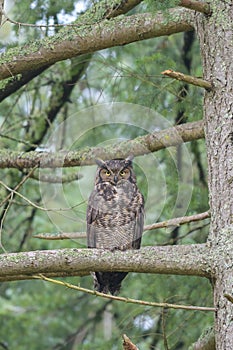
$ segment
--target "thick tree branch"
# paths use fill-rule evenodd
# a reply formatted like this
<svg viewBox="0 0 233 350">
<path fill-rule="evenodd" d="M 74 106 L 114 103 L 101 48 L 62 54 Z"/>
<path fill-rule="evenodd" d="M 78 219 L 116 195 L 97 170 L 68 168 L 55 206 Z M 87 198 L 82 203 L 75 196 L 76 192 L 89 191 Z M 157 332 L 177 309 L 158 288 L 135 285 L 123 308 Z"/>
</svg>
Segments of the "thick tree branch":
<svg viewBox="0 0 233 350">
<path fill-rule="evenodd" d="M 92 271 L 127 271 L 145 273 L 174 274 L 179 275 L 190 275 L 204 277 L 210 277 L 211 266 L 210 249 L 206 244 L 199 244 L 197 245 L 187 245 L 155 247 L 146 247 L 139 250 L 130 250 L 123 252 L 117 251 L 113 252 L 97 249 L 65 249 L 2 254 L 0 256 L 0 281 L 7 281 L 33 278 L 33 275 L 43 274 L 49 277 L 60 276 L 80 276 L 89 274 Z"/>
<path fill-rule="evenodd" d="M 137 156 L 146 154 L 157 151 L 164 148 L 177 145 L 186 142 L 200 139 L 204 137 L 203 122 L 201 121 L 178 125 L 167 129 L 130 140 L 124 141 L 115 145 L 103 148 L 99 147 L 92 148 L 88 148 L 78 151 L 52 153 L 44 152 L 42 153 L 34 151 L 25 153 L 5 150 L 0 152 L 0 168 L 31 168 L 37 165 L 44 168 L 69 167 L 84 165 L 90 165 L 95 164 L 95 158 L 102 158 L 103 160 L 117 158 L 124 158 L 130 154 Z"/>
<path fill-rule="evenodd" d="M 201 1 L 189 0 L 181 0 L 179 5 L 192 10 L 203 13 L 207 15 L 210 15 L 211 13 L 211 8 L 209 3 Z"/>
<path fill-rule="evenodd" d="M 137 41 L 185 31 L 193 30 L 190 11 L 183 8 L 176 8 L 168 11 L 164 14 L 160 13 L 154 14 L 140 14 L 128 16 L 119 16 L 113 19 L 108 20 L 104 20 L 94 25 L 79 25 L 76 27 L 70 27 L 65 31 L 60 31 L 57 35 L 38 41 L 31 45 L 8 50 L 1 58 L 0 64 L 0 79 L 3 79 L 27 72 L 29 68 L 33 70 L 50 65 L 56 62 L 87 53 L 91 53 L 100 50 Z"/>
<path fill-rule="evenodd" d="M 39 68 L 32 71 L 27 71 L 19 77 L 20 76 L 16 76 L 11 79 L 9 79 L 9 81 L 4 82 L 5 84 L 0 90 L 0 102 L 1 102 L 6 98 L 18 90 L 23 86 L 39 75 L 43 73 L 46 69 L 50 67 L 50 65 L 46 66 L 44 66 Z"/>
<path fill-rule="evenodd" d="M 97 22 L 106 18 L 110 19 L 124 13 L 126 13 L 137 5 L 142 1 L 140 0 L 113 0 L 110 4 L 106 5 L 106 1 L 101 1 L 91 7 L 91 9 L 86 11 L 85 15 L 78 18 L 75 22 L 76 26 L 79 22 L 83 22 L 87 18 L 89 24 L 93 24 Z M 0 102 L 26 84 L 34 78 L 39 75 L 45 70 L 51 66 L 50 64 L 32 70 L 30 65 L 30 70 L 26 70 L 20 77 L 18 76 L 11 79 L 7 82 L 4 87 L 0 92 Z M 8 21 L 18 24 L 19 27 L 23 25 L 22 23 L 18 23 L 8 18 Z M 69 28 L 64 29 L 68 30 Z M 0 4 L 1 7 L 1 1 Z"/>
</svg>

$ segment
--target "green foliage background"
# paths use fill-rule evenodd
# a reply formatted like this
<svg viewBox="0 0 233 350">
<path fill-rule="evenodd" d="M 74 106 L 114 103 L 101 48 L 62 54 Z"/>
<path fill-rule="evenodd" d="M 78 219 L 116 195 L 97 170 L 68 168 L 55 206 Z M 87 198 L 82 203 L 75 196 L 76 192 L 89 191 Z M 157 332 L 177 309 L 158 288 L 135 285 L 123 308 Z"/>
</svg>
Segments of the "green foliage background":
<svg viewBox="0 0 233 350">
<path fill-rule="evenodd" d="M 197 38 L 185 53 L 185 34 L 178 34 L 173 36 L 147 40 L 123 47 L 101 51 L 86 59 L 87 66 L 80 78 L 74 84 L 73 90 L 68 100 L 64 102 L 50 126 L 46 128 L 48 113 L 57 102 L 63 83 L 69 80 L 75 70 L 80 67 L 80 60 L 71 60 L 54 65 L 0 104 L 0 123 L 1 127 L 0 148 L 24 151 L 36 148 L 32 145 L 45 128 L 43 144 L 45 144 L 51 129 L 57 126 L 71 115 L 89 107 L 103 103 L 122 102 L 136 104 L 150 108 L 166 118 L 172 125 L 182 122 L 200 120 L 202 116 L 202 90 L 162 77 L 161 72 L 169 68 L 198 76 L 202 74 Z M 171 349 L 187 349 L 198 337 L 206 326 L 211 324 L 213 316 L 209 313 L 165 310 L 107 301 L 40 281 L 3 282 L 0 287 L 0 348 L 21 350 L 58 349 L 113 349 L 121 349 L 121 335 L 125 333 L 142 349 L 164 349 L 166 341 Z M 44 249 L 57 249 L 67 247 L 86 247 L 85 239 L 72 241 L 44 241 L 33 238 L 34 234 L 42 232 L 57 232 L 57 227 L 45 211 L 38 210 L 17 196 L 9 205 L 2 205 L 1 219 L 3 224 L 1 234 L 2 253 Z M 174 276 L 160 276 L 131 273 L 123 283 L 121 295 L 151 301 L 200 305 L 210 305 L 211 283 L 201 278 Z M 14 19 L 22 22 L 51 24 L 63 22 L 79 16 L 78 1 L 24 1 L 15 3 L 11 13 Z M 193 186 L 192 198 L 186 214 L 190 215 L 208 210 L 208 196 L 206 182 L 206 162 L 204 140 L 187 145 L 192 162 L 193 185 L 186 180 L 187 169 L 181 148 L 174 151 L 174 155 L 181 158 L 180 172 L 185 188 Z M 153 245 L 201 243 L 205 241 L 208 229 L 208 220 L 200 223 L 186 225 L 174 230 L 157 230 L 143 235 L 143 246 Z M 157 218 L 156 214 L 161 208 L 155 206 L 146 216 L 146 223 L 152 223 L 155 216 L 159 221 L 171 219 L 177 188 L 177 171 L 166 149 L 156 153 L 156 162 L 161 166 L 168 191 L 165 204 Z M 82 203 L 85 181 L 62 184 L 69 204 L 79 206 L 73 210 L 73 214 L 54 214 L 65 231 L 85 231 L 85 218 L 86 202 Z M 127 128 L 124 124 L 117 123 L 91 129 L 73 145 L 73 149 L 98 145 L 112 138 L 132 139 L 146 132 L 136 127 Z M 57 29 L 43 31 L 37 28 L 11 26 L 11 36 L 16 39 L 9 43 L 2 43 L 2 49 L 48 35 L 52 35 Z M 39 182 L 30 178 L 20 189 L 21 193 L 35 203 L 42 206 Z M 1 170 L 5 183 L 12 188 L 18 184 L 25 175 L 14 169 Z M 136 166 L 139 187 L 147 198 L 148 190 L 143 170 Z M 91 189 L 95 167 L 84 167 L 80 170 Z M 66 280 L 92 289 L 91 277 L 80 278 L 75 277 Z M 149 2 L 133 11 L 155 11 Z M 152 167 L 155 184 L 161 183 L 160 174 Z M 1 202 L 6 196 L 7 191 L 1 186 L 0 191 Z M 160 198 L 159 185 L 152 190 L 156 198 Z M 72 173 L 78 169 L 65 169 L 64 174 Z M 156 121 L 151 119 L 151 132 L 156 126 Z M 84 128 L 86 121 L 84 117 L 80 122 Z M 84 6 L 89 7 L 90 3 L 86 1 Z M 53 208 L 58 203 L 54 199 Z M 186 66 L 189 59 L 190 67 Z"/>
</svg>

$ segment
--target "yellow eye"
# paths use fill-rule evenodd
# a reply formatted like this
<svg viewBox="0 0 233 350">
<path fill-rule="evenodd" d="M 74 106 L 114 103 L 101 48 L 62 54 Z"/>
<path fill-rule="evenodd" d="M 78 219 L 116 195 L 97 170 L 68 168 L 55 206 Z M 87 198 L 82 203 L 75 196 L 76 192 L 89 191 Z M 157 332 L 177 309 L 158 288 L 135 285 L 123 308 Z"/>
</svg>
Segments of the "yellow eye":
<svg viewBox="0 0 233 350">
<path fill-rule="evenodd" d="M 122 171 L 120 171 L 120 175 L 123 176 L 126 174 L 124 170 Z"/>
<path fill-rule="evenodd" d="M 111 173 L 107 170 L 106 169 L 105 174 L 106 176 L 110 176 Z"/>
</svg>

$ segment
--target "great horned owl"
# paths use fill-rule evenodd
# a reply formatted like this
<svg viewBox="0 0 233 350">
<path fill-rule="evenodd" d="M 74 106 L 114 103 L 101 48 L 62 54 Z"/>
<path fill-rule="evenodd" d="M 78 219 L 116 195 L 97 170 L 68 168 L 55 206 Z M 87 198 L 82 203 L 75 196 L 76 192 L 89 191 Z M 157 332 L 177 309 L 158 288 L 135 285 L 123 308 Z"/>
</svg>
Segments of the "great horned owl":
<svg viewBox="0 0 233 350">
<path fill-rule="evenodd" d="M 89 198 L 87 212 L 87 243 L 89 248 L 93 248 L 108 249 L 112 251 L 117 250 L 138 249 L 140 248 L 144 219 L 144 201 L 143 196 L 137 188 L 136 177 L 132 165 L 132 156 L 125 159 L 116 159 L 105 161 L 98 159 L 96 162 L 98 166 L 96 174 L 95 185 L 94 189 Z M 125 272 L 94 272 L 95 290 L 105 293 L 117 294 L 120 289 L 122 281 L 128 273 Z"/>
</svg>

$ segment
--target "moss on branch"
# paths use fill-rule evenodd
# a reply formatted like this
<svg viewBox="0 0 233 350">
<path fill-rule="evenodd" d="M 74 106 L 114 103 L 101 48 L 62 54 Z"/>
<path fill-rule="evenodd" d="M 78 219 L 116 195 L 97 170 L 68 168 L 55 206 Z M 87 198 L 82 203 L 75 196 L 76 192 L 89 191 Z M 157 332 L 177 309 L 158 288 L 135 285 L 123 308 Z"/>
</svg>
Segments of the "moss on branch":
<svg viewBox="0 0 233 350">
<path fill-rule="evenodd" d="M 133 8 L 141 2 L 141 0 L 111 0 L 107 1 L 105 0 L 99 2 L 95 4 L 74 22 L 75 26 L 88 24 L 88 25 L 97 23 L 106 18 L 110 19 L 127 12 Z M 17 74 L 6 79 L 0 82 L 0 101 L 16 91 L 21 87 L 43 72 L 45 70 L 51 66 L 51 63 L 43 65 L 38 68 L 34 69 L 32 61 L 30 65 L 30 70 L 28 69 L 21 74 Z M 21 48 L 13 48 L 9 50 L 8 49 L 7 53 L 4 57 L 2 62 L 6 64 L 19 55 L 22 55 Z M 41 41 L 34 41 L 32 44 L 28 42 L 28 45 L 24 47 L 26 55 L 31 53 L 37 48 L 36 43 L 38 43 L 38 50 L 42 46 Z M 70 26 L 65 26 L 57 35 L 59 38 L 62 35 L 66 36 L 70 31 Z M 21 27 L 25 25 L 26 27 L 31 25 L 27 23 L 22 23 L 14 21 L 7 17 L 8 21 Z M 47 38 L 44 40 L 44 44 L 47 48 L 49 41 Z M 38 25 L 34 24 L 30 26 L 38 27 Z"/>
<path fill-rule="evenodd" d="M 0 168 L 16 168 L 21 169 L 32 168 L 38 165 L 42 168 L 71 167 L 83 165 L 90 165 L 95 164 L 95 158 L 102 158 L 103 160 L 117 158 L 124 158 L 130 154 L 137 156 L 147 154 L 165 148 L 178 145 L 186 142 L 200 139 L 204 137 L 203 122 L 201 121 L 183 124 L 169 128 L 130 140 L 124 141 L 120 143 L 103 148 L 101 147 L 85 148 L 77 151 L 61 152 L 54 153 L 50 152 L 41 152 L 33 151 L 24 153 L 7 150 L 0 150 Z"/>
<path fill-rule="evenodd" d="M 209 277 L 210 273 L 211 260 L 209 257 L 210 248 L 204 244 L 156 247 L 146 247 L 136 251 L 130 250 L 123 252 L 119 251 L 111 252 L 106 250 L 96 249 L 65 249 L 36 251 L 4 254 L 0 254 L 0 281 L 5 281 L 25 279 L 31 279 L 34 275 L 43 274 L 48 277 L 63 276 L 80 276 L 87 275 L 92 271 L 128 271 L 144 273 L 174 274 L 179 275 L 190 275 L 204 277 Z"/>
<path fill-rule="evenodd" d="M 142 40 L 180 32 L 192 30 L 193 28 L 190 17 L 190 11 L 183 8 L 177 8 L 166 11 L 165 15 L 161 13 L 153 14 L 146 13 L 127 16 L 119 16 L 115 18 L 106 19 L 94 24 L 92 19 L 89 25 L 88 20 L 79 23 L 59 31 L 56 35 L 51 37 L 29 43 L 25 46 L 20 46 L 9 50 L 1 56 L 0 65 L 0 79 L 5 79 L 28 71 L 28 66 L 32 70 L 53 64 L 56 62 L 74 57 L 80 55 L 95 52 L 107 48 Z"/>
</svg>

